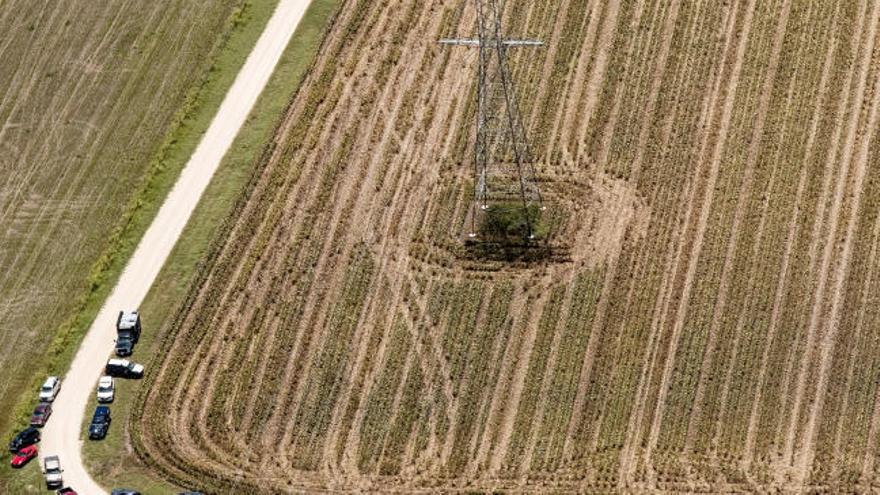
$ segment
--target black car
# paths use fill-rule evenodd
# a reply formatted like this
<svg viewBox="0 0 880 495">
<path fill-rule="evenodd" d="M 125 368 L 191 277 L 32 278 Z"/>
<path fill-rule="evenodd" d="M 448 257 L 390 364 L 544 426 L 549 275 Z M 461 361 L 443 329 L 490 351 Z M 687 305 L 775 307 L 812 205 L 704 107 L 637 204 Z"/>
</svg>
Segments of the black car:
<svg viewBox="0 0 880 495">
<path fill-rule="evenodd" d="M 93 440 L 99 440 L 105 438 L 110 426 L 111 420 L 110 408 L 106 406 L 98 406 L 96 409 L 89 427 L 89 438 Z"/>
<path fill-rule="evenodd" d="M 105 373 L 111 377 L 130 378 L 138 379 L 143 377 L 144 369 L 143 365 L 134 363 L 124 359 L 109 359 L 105 367 Z"/>
<path fill-rule="evenodd" d="M 141 321 L 138 311 L 120 311 L 118 315 L 116 327 L 117 329 L 117 338 L 115 348 L 116 355 L 122 357 L 131 355 L 135 345 L 138 342 L 141 331 Z"/>
<path fill-rule="evenodd" d="M 115 352 L 117 356 L 130 356 L 133 351 L 135 343 L 133 339 L 129 338 L 119 337 L 116 341 L 115 348 Z"/>
<path fill-rule="evenodd" d="M 140 492 L 134 490 L 126 489 L 114 489 L 111 491 L 111 495 L 141 495 Z"/>
<path fill-rule="evenodd" d="M 21 449 L 30 445 L 32 445 L 40 441 L 40 431 L 33 427 L 28 427 L 28 428 L 18 433 L 12 440 L 9 445 L 9 449 L 10 453 L 16 453 Z"/>
</svg>

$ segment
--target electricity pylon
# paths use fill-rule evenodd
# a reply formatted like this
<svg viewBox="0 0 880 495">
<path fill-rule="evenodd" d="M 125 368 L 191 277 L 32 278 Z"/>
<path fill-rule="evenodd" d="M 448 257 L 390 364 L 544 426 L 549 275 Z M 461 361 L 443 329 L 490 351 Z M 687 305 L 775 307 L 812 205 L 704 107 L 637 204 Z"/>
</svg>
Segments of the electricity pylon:
<svg viewBox="0 0 880 495">
<path fill-rule="evenodd" d="M 515 85 L 512 78 L 507 53 L 508 48 L 542 46 L 543 42 L 535 40 L 518 40 L 504 38 L 501 20 L 503 0 L 475 0 L 478 18 L 478 39 L 441 39 L 440 44 L 474 47 L 479 49 L 477 122 L 474 155 L 474 202 L 483 210 L 489 208 L 491 202 L 521 202 L 529 239 L 534 237 L 532 214 L 533 205 L 543 209 L 543 199 L 535 178 L 535 171 L 517 100 Z M 471 237 L 475 236 L 476 210 L 472 218 L 472 228 Z"/>
</svg>

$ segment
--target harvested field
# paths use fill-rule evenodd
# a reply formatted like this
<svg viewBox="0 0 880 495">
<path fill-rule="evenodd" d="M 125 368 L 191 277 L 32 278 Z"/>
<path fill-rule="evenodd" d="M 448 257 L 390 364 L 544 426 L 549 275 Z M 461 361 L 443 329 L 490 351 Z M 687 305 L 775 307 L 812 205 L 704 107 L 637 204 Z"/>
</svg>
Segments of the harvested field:
<svg viewBox="0 0 880 495">
<path fill-rule="evenodd" d="M 524 112 L 534 144 L 539 179 L 554 213 L 556 255 L 540 261 L 510 263 L 474 257 L 460 245 L 469 203 L 475 53 L 437 46 L 436 38 L 473 32 L 474 9 L 444 0 L 347 0 L 303 89 L 296 96 L 255 178 L 157 359 L 134 424 L 134 446 L 140 455 L 171 479 L 217 491 L 249 489 L 261 493 L 324 489 L 402 490 L 658 491 L 876 490 L 880 427 L 880 341 L 875 330 L 880 324 L 880 175 L 877 118 L 880 105 L 880 1 L 623 1 L 591 0 L 507 1 L 509 33 L 544 38 L 547 48 L 512 56 Z"/>
<path fill-rule="evenodd" d="M 7 432 L 14 417 L 11 411 L 26 387 L 33 385 L 33 373 L 41 367 L 45 353 L 62 323 L 70 319 L 82 296 L 101 282 L 89 277 L 100 255 L 108 252 L 108 240 L 142 183 L 149 166 L 189 92 L 200 80 L 213 49 L 228 29 L 228 20 L 241 0 L 73 1 L 9 0 L 0 3 L 0 171 L 0 363 L 4 371 L 0 384 L 0 403 L 8 413 L 0 416 L 0 431 Z"/>
</svg>

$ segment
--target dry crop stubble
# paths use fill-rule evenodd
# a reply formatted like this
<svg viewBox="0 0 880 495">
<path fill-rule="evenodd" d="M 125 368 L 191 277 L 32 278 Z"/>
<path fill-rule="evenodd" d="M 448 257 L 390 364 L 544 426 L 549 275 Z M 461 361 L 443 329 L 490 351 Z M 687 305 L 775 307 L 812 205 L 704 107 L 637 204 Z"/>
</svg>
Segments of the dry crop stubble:
<svg viewBox="0 0 880 495">
<path fill-rule="evenodd" d="M 53 354 L 44 359 L 47 349 L 65 356 L 75 339 L 63 323 L 81 310 L 83 296 L 101 286 L 106 273 L 92 273 L 93 267 L 108 260 L 98 258 L 111 249 L 113 231 L 120 226 L 120 217 L 132 209 L 131 201 L 150 170 L 152 160 L 194 86 L 199 83 L 213 49 L 230 27 L 226 21 L 241 1 L 94 2 L 90 1 L 53 2 L 8 0 L 0 8 L 0 61 L 0 309 L 0 361 L 5 372 L 0 380 L 0 396 L 7 412 L 0 420 L 0 431 L 10 431 L 16 403 L 35 378 L 31 374 L 46 361 L 65 360 Z"/>
<path fill-rule="evenodd" d="M 217 244 L 206 274 L 167 341 L 138 418 L 136 447 L 158 470 L 180 482 L 200 481 L 216 491 L 247 485 L 261 492 L 354 488 L 380 490 L 522 489 L 539 491 L 840 489 L 865 490 L 873 486 L 878 433 L 875 342 L 868 329 L 876 325 L 878 201 L 876 111 L 878 69 L 874 12 L 880 1 L 802 3 L 795 0 L 716 2 L 563 0 L 507 4 L 508 28 L 517 35 L 542 37 L 548 48 L 512 55 L 524 112 L 534 138 L 539 174 L 558 224 L 550 240 L 564 246 L 563 254 L 540 261 L 509 263 L 472 256 L 460 243 L 470 205 L 468 152 L 472 139 L 473 55 L 436 46 L 435 39 L 473 30 L 474 12 L 441 1 L 345 2 L 304 86 L 293 98 L 286 119 L 254 178 L 246 204 Z M 168 452 L 171 437 L 181 451 Z"/>
</svg>

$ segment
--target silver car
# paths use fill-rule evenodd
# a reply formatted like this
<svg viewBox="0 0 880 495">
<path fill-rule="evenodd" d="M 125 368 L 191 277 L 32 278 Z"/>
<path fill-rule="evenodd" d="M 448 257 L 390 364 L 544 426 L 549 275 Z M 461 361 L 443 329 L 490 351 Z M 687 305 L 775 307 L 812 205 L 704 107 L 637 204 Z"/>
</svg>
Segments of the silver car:
<svg viewBox="0 0 880 495">
<path fill-rule="evenodd" d="M 99 380 L 97 390 L 97 401 L 101 403 L 108 403 L 114 400 L 115 387 L 113 378 L 109 376 L 102 376 Z"/>
<path fill-rule="evenodd" d="M 39 400 L 42 402 L 52 402 L 55 398 L 60 390 L 61 384 L 61 379 L 55 376 L 49 376 L 41 387 L 39 394 Z"/>
</svg>

